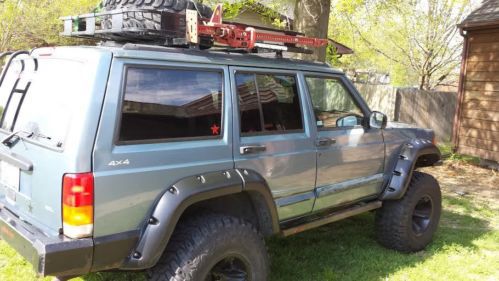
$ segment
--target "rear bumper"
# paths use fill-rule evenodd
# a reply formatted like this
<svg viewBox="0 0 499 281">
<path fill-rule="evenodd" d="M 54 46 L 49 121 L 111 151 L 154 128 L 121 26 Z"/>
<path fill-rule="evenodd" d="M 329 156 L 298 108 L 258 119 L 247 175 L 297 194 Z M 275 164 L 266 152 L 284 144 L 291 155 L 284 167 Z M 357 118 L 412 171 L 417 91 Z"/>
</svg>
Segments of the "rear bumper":
<svg viewBox="0 0 499 281">
<path fill-rule="evenodd" d="M 56 276 L 82 275 L 88 273 L 92 267 L 93 244 L 93 239 L 89 238 L 85 239 L 71 239 L 61 235 L 53 237 L 49 237 L 45 234 L 33 226 L 23 221 L 2 206 L 0 206 L 0 238 L 4 240 L 33 265 L 36 272 L 43 276 L 49 275 Z"/>
</svg>

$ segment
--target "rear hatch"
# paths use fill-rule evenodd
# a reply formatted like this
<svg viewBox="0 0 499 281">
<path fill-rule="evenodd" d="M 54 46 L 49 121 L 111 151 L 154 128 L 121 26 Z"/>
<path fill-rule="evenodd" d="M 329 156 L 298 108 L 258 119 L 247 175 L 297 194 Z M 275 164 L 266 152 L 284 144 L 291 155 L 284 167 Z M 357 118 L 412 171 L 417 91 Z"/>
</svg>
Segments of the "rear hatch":
<svg viewBox="0 0 499 281">
<path fill-rule="evenodd" d="M 0 87 L 0 203 L 25 221 L 37 227 L 49 235 L 57 235 L 62 230 L 61 206 L 62 180 L 65 173 L 76 173 L 91 172 L 91 156 L 112 55 L 109 51 L 96 48 L 72 47 L 38 49 L 31 53 L 16 56 L 10 65 L 4 65 Z"/>
</svg>

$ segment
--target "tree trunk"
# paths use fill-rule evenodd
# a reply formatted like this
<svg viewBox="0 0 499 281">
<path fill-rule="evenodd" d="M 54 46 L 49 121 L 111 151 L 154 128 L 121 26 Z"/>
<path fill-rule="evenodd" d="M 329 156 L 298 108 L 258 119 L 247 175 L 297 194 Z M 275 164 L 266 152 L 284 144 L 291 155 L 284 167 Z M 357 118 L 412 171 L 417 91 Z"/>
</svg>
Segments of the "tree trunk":
<svg viewBox="0 0 499 281">
<path fill-rule="evenodd" d="M 431 77 L 432 79 L 432 74 L 428 73 L 422 73 L 420 76 L 420 82 L 419 89 L 421 90 L 425 90 L 429 91 L 432 90 L 432 84 Z M 438 85 L 433 85 L 433 87 L 437 86 Z"/>
<path fill-rule="evenodd" d="M 420 81 L 419 90 L 424 90 L 424 87 L 426 83 L 426 76 L 424 73 L 422 76 L 421 74 Z"/>
<path fill-rule="evenodd" d="M 307 37 L 327 38 L 328 32 L 328 26 L 331 2 L 331 0 L 297 0 L 295 5 L 294 16 L 295 14 L 294 25 L 294 30 L 304 33 Z M 322 47 L 314 49 L 314 54 L 299 54 L 295 57 L 302 59 L 312 60 L 324 62 L 326 58 L 326 47 Z"/>
</svg>

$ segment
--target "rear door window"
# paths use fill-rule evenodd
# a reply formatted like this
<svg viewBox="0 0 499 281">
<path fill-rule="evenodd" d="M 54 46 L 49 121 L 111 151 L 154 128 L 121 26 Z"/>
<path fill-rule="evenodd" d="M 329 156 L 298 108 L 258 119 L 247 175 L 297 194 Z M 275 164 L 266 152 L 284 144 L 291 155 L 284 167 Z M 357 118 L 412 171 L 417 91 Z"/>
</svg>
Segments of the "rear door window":
<svg viewBox="0 0 499 281">
<path fill-rule="evenodd" d="M 292 75 L 270 74 L 236 73 L 236 85 L 239 102 L 241 134 L 246 135 L 262 133 L 287 133 L 299 131 L 303 131 L 303 121 L 297 85 L 296 77 Z"/>
<path fill-rule="evenodd" d="M 180 69 L 169 69 L 138 67 L 128 67 L 126 71 L 126 79 L 124 91 L 124 98 L 119 136 L 119 142 L 148 142 L 167 141 L 185 139 L 218 138 L 222 135 L 223 73 L 219 71 Z"/>
</svg>

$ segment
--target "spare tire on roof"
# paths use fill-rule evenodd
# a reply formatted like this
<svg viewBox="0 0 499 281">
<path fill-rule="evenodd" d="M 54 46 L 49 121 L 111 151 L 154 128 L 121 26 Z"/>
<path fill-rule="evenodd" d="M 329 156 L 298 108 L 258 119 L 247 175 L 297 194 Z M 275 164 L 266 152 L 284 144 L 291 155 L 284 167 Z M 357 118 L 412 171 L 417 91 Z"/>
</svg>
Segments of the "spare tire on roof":
<svg viewBox="0 0 499 281">
<path fill-rule="evenodd" d="M 201 16 L 205 18 L 210 18 L 212 14 L 212 9 L 209 7 L 203 4 L 195 2 L 192 0 L 103 0 L 103 6 L 105 10 L 111 10 L 123 8 L 151 8 L 163 11 L 175 12 L 180 13 L 185 13 L 186 9 L 198 10 Z"/>
</svg>

